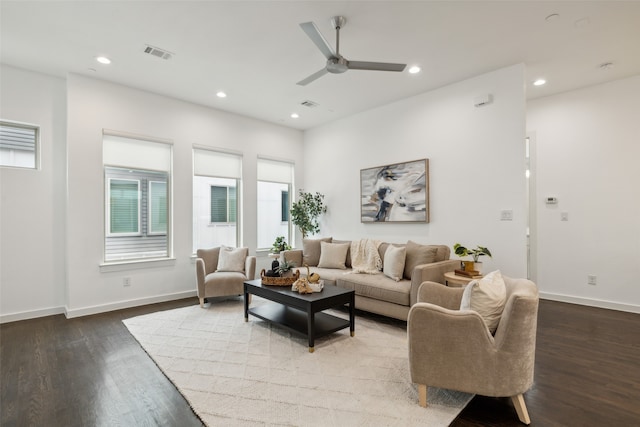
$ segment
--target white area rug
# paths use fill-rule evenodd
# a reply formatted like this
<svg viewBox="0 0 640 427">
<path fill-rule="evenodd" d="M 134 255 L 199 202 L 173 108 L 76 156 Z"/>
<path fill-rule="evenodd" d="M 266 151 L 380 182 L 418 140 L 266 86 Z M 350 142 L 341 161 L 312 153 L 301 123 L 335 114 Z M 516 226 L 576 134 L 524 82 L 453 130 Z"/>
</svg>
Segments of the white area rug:
<svg viewBox="0 0 640 427">
<path fill-rule="evenodd" d="M 252 316 L 244 323 L 242 300 L 228 300 L 214 303 L 204 309 L 196 306 L 154 313 L 125 320 L 124 324 L 165 374 L 185 397 L 201 419 L 210 426 L 447 426 L 474 396 L 468 394 L 435 388 L 428 389 L 429 408 L 419 407 L 417 388 L 410 380 L 408 361 L 406 331 L 398 327 L 356 317 L 355 337 L 350 337 L 348 328 L 315 341 L 315 353 L 309 353 L 306 340 Z M 332 311 L 334 315 L 347 318 L 347 313 Z M 265 301 L 254 297 L 253 304 Z"/>
</svg>

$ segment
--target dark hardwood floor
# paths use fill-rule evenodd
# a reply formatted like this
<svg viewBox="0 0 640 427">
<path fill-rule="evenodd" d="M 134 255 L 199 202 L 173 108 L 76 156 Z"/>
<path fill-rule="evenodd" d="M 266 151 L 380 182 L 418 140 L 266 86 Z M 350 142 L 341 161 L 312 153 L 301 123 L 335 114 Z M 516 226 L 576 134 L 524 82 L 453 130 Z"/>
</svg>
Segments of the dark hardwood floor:
<svg viewBox="0 0 640 427">
<path fill-rule="evenodd" d="M 0 325 L 0 360 L 1 380 L 0 409 L 2 426 L 197 426 L 202 425 L 181 395 L 159 370 L 124 327 L 120 320 L 138 315 L 196 304 L 193 298 L 67 320 L 61 315 Z M 536 360 L 535 384 L 524 397 L 534 426 L 640 426 L 640 315 L 541 300 L 540 304 Z M 508 399 L 476 396 L 451 426 L 521 426 Z"/>
</svg>

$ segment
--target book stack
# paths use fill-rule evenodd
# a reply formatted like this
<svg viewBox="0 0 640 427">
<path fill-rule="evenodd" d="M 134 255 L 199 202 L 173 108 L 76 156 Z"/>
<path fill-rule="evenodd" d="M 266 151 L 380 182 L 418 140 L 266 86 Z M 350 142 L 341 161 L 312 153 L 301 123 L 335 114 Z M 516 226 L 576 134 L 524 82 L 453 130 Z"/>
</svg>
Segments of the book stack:
<svg viewBox="0 0 640 427">
<path fill-rule="evenodd" d="M 456 276 L 457 275 L 462 276 L 468 278 L 474 279 L 478 279 L 483 277 L 480 273 L 479 271 L 475 271 L 475 270 L 468 271 L 460 269 L 456 269 L 454 272 Z"/>
</svg>

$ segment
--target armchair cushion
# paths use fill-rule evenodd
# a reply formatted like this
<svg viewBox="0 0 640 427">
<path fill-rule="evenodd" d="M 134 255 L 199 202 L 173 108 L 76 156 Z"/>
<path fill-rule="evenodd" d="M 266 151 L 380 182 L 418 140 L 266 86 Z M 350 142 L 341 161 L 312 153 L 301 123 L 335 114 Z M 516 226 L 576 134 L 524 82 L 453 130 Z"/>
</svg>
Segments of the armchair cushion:
<svg viewBox="0 0 640 427">
<path fill-rule="evenodd" d="M 245 272 L 245 261 L 248 254 L 248 248 L 234 248 L 222 246 L 220 250 L 216 272 Z"/>
<path fill-rule="evenodd" d="M 467 285 L 463 293 L 460 306 L 460 310 L 471 310 L 477 312 L 483 319 L 487 327 L 491 333 L 495 333 L 499 323 L 506 301 L 506 286 L 499 269 L 488 274 L 480 280 L 474 280 Z"/>
</svg>

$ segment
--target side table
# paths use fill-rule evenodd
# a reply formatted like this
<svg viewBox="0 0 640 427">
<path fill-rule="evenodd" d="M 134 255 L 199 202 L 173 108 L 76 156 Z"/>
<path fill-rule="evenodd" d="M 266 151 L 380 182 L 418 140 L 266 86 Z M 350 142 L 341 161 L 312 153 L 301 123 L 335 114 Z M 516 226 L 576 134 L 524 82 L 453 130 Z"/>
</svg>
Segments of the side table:
<svg viewBox="0 0 640 427">
<path fill-rule="evenodd" d="M 451 271 L 444 274 L 445 281 L 445 285 L 452 287 L 464 287 L 473 280 L 477 280 L 479 278 L 475 278 L 465 277 L 460 275 L 456 275 L 455 273 Z"/>
</svg>

